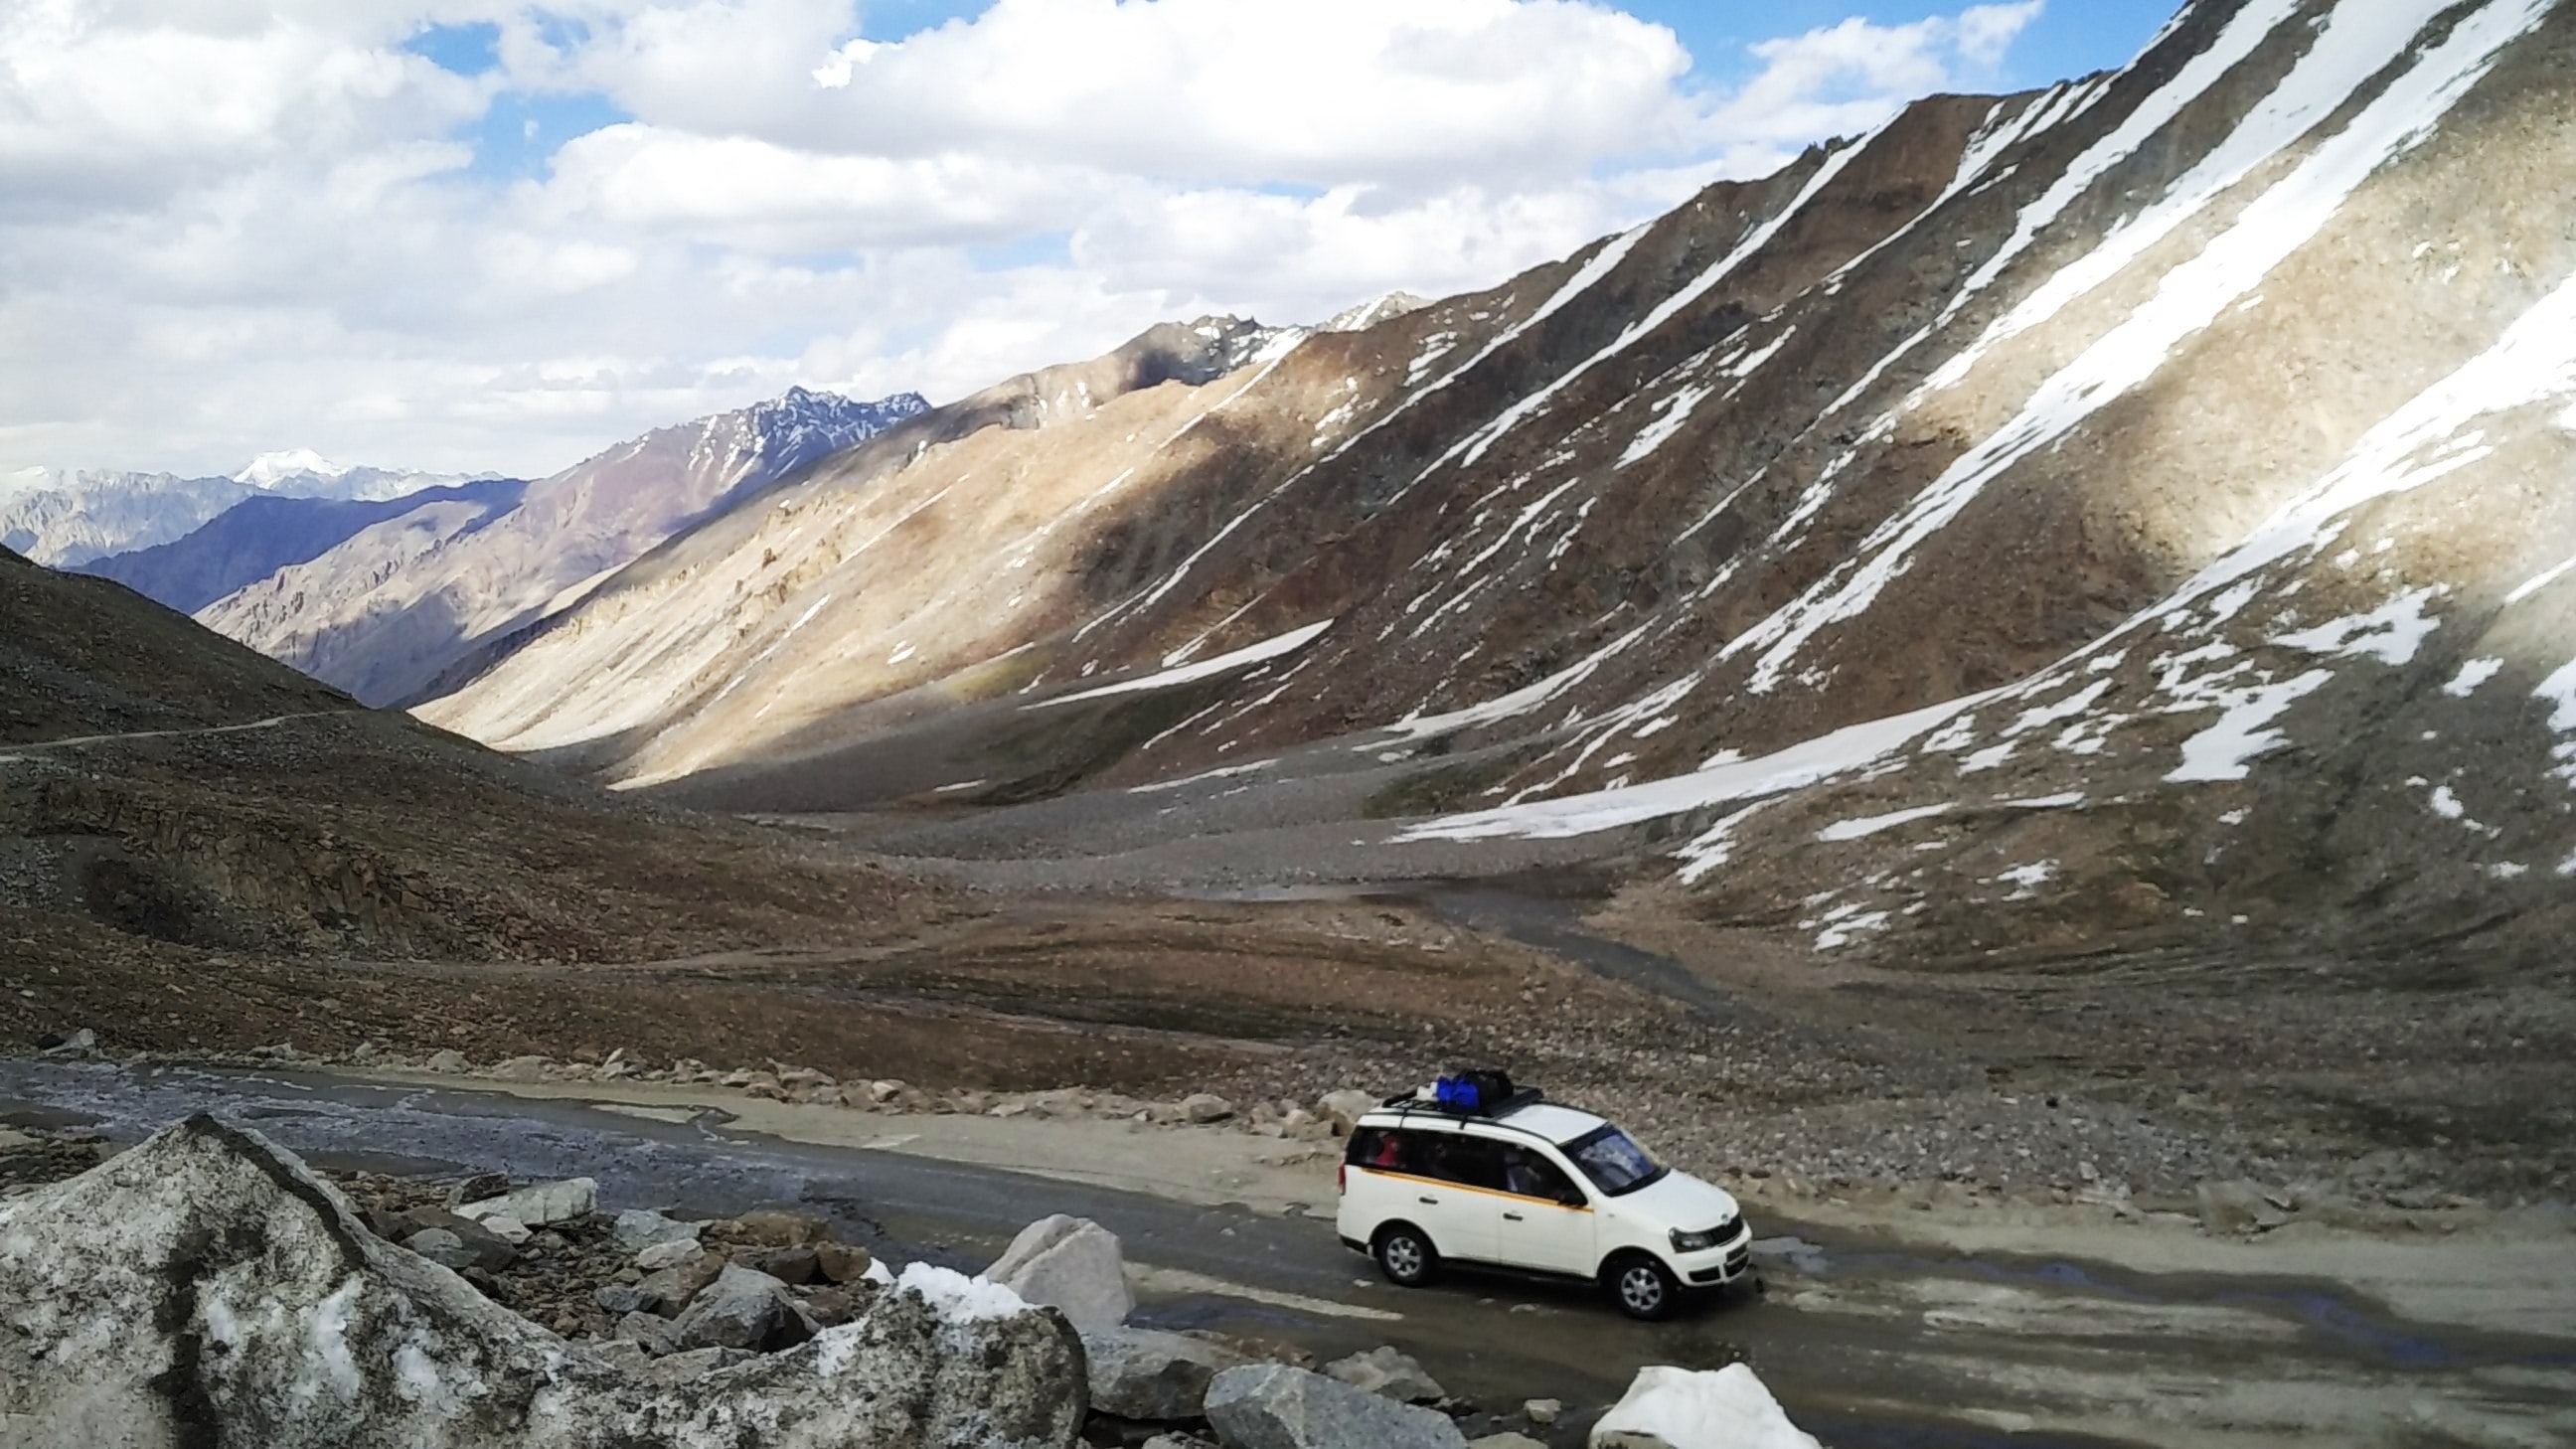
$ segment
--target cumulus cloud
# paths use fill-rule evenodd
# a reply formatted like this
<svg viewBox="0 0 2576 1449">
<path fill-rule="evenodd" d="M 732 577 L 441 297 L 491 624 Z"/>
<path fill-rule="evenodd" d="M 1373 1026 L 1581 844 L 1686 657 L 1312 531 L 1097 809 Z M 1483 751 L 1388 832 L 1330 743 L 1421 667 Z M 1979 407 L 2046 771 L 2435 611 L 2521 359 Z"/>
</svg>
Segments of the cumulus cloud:
<svg viewBox="0 0 2576 1449">
<path fill-rule="evenodd" d="M 549 472 L 616 438 L 800 384 L 952 397 L 1031 366 L 1099 351 L 1156 320 L 1221 309 L 1302 321 L 1396 287 L 1433 294 L 1483 287 L 1677 203 L 1709 180 L 1770 170 L 1812 140 L 1866 129 L 1910 96 L 1987 79 L 2041 3 L 1981 4 L 1893 27 L 1860 20 L 1752 46 L 1750 81 L 1715 91 L 1670 30 L 1589 0 L 996 0 L 972 17 L 897 37 L 845 0 L 18 0 L 0 13 L 0 472 L 35 464 L 229 471 L 250 454 L 292 445 L 389 464 Z M 588 118 L 569 134 L 538 121 L 548 105 Z"/>
</svg>

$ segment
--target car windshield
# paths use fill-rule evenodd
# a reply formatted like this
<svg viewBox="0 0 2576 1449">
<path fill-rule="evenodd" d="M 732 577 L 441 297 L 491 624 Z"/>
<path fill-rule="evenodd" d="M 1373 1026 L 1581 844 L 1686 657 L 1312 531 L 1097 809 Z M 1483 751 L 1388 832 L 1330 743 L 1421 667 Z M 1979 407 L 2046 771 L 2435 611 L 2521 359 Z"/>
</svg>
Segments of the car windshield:
<svg viewBox="0 0 2576 1449">
<path fill-rule="evenodd" d="M 1606 1195 L 1617 1197 L 1641 1188 L 1661 1179 L 1669 1170 L 1655 1161 L 1647 1151 L 1615 1126 L 1604 1126 L 1564 1145 L 1563 1150 L 1589 1179 Z"/>
</svg>

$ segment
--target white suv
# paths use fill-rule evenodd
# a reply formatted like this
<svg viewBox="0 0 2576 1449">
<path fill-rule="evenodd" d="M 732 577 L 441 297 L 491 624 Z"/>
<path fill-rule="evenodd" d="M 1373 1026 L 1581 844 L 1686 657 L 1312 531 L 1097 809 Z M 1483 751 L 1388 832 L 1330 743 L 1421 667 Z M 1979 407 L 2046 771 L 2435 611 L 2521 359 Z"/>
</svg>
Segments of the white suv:
<svg viewBox="0 0 2576 1449">
<path fill-rule="evenodd" d="M 1524 1091 L 1480 1113 L 1466 1113 L 1405 1096 L 1360 1117 L 1351 1135 L 1341 1175 L 1338 1230 L 1346 1246 L 1373 1257 L 1388 1280 L 1405 1287 L 1424 1285 L 1447 1263 L 1604 1284 L 1629 1316 L 1650 1320 L 1670 1316 L 1687 1290 L 1726 1288 L 1749 1279 L 1751 1230 L 1728 1192 L 1660 1164 L 1618 1127 L 1595 1115 L 1540 1100 L 1536 1091 Z"/>
</svg>

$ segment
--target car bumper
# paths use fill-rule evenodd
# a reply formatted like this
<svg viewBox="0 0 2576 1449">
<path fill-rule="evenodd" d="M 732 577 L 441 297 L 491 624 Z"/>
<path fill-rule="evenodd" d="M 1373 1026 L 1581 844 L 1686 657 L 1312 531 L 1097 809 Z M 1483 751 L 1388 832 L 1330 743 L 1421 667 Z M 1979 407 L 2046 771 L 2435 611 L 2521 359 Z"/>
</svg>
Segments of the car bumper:
<svg viewBox="0 0 2576 1449">
<path fill-rule="evenodd" d="M 1672 1264 L 1684 1284 L 1697 1288 L 1723 1288 L 1751 1278 L 1753 1272 L 1750 1249 L 1753 1237 L 1749 1225 L 1732 1241 L 1720 1247 L 1677 1257 Z"/>
</svg>

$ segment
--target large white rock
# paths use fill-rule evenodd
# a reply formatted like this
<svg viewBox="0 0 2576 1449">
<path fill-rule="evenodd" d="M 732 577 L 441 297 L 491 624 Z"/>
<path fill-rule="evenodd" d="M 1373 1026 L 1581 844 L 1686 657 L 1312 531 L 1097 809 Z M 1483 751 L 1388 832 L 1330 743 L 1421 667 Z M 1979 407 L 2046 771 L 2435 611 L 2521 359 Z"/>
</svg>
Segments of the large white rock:
<svg viewBox="0 0 2576 1449">
<path fill-rule="evenodd" d="M 1642 1368 L 1624 1398 L 1597 1422 L 1588 1441 L 1592 1449 L 1821 1449 L 1817 1440 L 1796 1427 L 1752 1369 L 1740 1363 L 1717 1371 L 1693 1371 L 1671 1367 Z"/>
<path fill-rule="evenodd" d="M 1092 1332 L 1121 1326 L 1133 1310 L 1133 1297 L 1125 1276 L 1121 1245 L 1115 1235 L 1090 1220 L 1058 1215 L 1038 1221 L 1026 1228 L 983 1276 L 1012 1290 L 1030 1304 L 1056 1307 L 1081 1331 Z"/>
<path fill-rule="evenodd" d="M 749 1442 L 784 1449 L 1071 1449 L 1088 1400 L 1082 1353 L 1073 1331 L 1053 1314 L 950 1315 L 916 1295 L 880 1294 L 858 1320 L 787 1352 L 669 1384 L 625 1375 L 483 1297 L 455 1275 L 370 1235 L 347 1200 L 262 1137 L 198 1117 L 79 1177 L 0 1205 L 0 1445 L 181 1449 L 215 1443 L 298 1449 L 729 1449 Z"/>
</svg>

